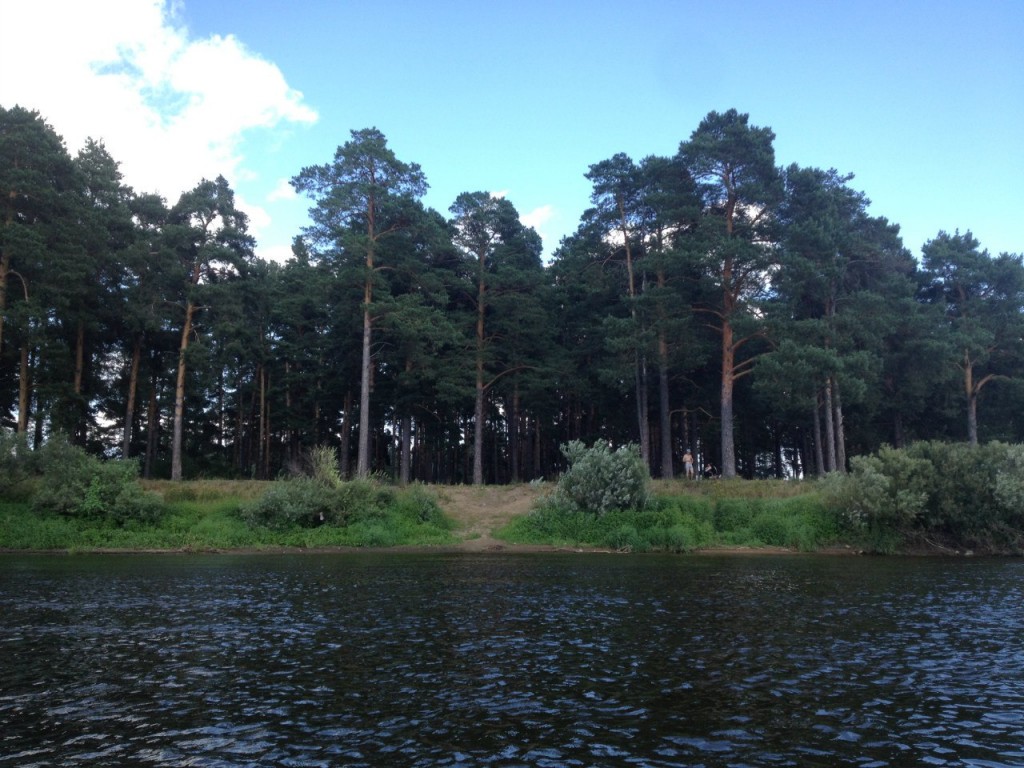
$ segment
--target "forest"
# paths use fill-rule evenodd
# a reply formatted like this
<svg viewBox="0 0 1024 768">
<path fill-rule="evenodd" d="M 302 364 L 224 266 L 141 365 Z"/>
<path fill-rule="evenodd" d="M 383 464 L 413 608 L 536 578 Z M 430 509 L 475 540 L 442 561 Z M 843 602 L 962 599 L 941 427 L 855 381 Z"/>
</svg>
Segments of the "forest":
<svg viewBox="0 0 1024 768">
<path fill-rule="evenodd" d="M 636 446 L 653 477 L 678 477 L 683 453 L 692 450 L 700 471 L 727 477 L 810 477 L 846 469 L 852 457 L 919 441 L 1020 442 L 1024 437 L 1024 265 L 1020 254 L 990 255 L 969 231 L 940 231 L 915 255 L 902 243 L 898 224 L 868 213 L 869 198 L 840 170 L 775 165 L 774 132 L 735 110 L 709 113 L 670 157 L 614 155 L 579 170 L 592 185 L 590 207 L 545 263 L 538 233 L 522 224 L 512 200 L 467 190 L 443 213 L 423 205 L 427 176 L 415 162 L 400 159 L 377 128 L 355 130 L 323 164 L 294 170 L 293 188 L 309 200 L 310 225 L 295 235 L 287 263 L 262 261 L 226 178 L 202 179 L 175 202 L 129 187 L 102 141 L 90 139 L 75 157 L 41 114 L 17 105 L 0 111 L 0 428 L 38 447 L 56 434 L 98 456 L 136 459 L 145 478 L 273 478 L 301 470 L 314 448 L 335 448 L 343 477 L 388 477 L 400 482 L 497 484 L 553 477 L 565 467 L 561 446 L 573 441 Z"/>
</svg>

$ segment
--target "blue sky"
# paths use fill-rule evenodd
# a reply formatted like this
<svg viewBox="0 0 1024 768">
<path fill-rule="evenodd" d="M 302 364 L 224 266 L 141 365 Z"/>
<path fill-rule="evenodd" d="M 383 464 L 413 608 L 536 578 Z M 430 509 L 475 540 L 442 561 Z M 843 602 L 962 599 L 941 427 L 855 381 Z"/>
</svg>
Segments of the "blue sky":
<svg viewBox="0 0 1024 768">
<path fill-rule="evenodd" d="M 384 2 L 245 0 L 36 0 L 7 8 L 0 38 L 0 105 L 37 108 L 76 151 L 86 136 L 103 139 L 132 187 L 161 193 L 171 201 L 202 178 L 226 175 L 252 219 L 262 257 L 285 258 L 292 238 L 304 226 L 309 200 L 289 195 L 286 181 L 306 165 L 327 163 L 354 128 L 379 127 L 400 159 L 421 164 L 431 188 L 424 202 L 444 213 L 461 191 L 503 192 L 542 236 L 549 255 L 589 204 L 588 166 L 618 153 L 672 155 L 709 111 L 735 108 L 774 130 L 777 161 L 855 173 L 852 185 L 872 199 L 870 213 L 900 224 L 905 244 L 914 253 L 940 230 L 971 230 L 989 252 L 1024 252 L 1020 221 L 1024 198 L 1024 3 L 1019 0 L 877 0 L 707 3 L 679 0 L 612 2 Z M 60 66 L 26 65 L 42 56 Z"/>
</svg>

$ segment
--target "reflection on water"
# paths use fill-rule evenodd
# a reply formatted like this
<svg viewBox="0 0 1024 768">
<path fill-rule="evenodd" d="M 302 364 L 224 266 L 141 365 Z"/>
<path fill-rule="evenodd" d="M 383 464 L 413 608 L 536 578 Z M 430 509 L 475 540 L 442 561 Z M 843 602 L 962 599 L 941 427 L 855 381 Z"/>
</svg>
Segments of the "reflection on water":
<svg viewBox="0 0 1024 768">
<path fill-rule="evenodd" d="M 1024 765 L 1024 564 L 1014 560 L 930 560 L 793 557 L 690 557 L 519 555 L 345 555 L 327 556 L 0 557 L 0 766 L 476 766 L 999 766 Z"/>
</svg>

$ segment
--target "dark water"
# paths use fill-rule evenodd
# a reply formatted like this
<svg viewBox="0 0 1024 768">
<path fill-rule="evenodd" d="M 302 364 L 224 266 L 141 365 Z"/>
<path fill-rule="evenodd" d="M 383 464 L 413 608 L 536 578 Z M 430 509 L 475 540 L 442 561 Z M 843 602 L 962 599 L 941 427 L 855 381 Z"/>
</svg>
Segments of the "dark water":
<svg viewBox="0 0 1024 768">
<path fill-rule="evenodd" d="M 453 555 L 0 557 L 0 766 L 1024 766 L 1024 565 L 1021 561 L 786 557 Z"/>
</svg>

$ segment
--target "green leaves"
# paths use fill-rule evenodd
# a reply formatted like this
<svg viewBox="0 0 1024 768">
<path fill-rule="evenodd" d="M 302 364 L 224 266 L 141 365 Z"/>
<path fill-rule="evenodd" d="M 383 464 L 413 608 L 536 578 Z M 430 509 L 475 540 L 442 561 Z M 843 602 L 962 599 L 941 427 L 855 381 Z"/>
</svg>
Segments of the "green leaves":
<svg viewBox="0 0 1024 768">
<path fill-rule="evenodd" d="M 559 480 L 554 499 L 555 505 L 570 511 L 579 511 L 601 516 L 613 510 L 636 510 L 645 507 L 649 496 L 648 485 L 649 472 L 635 445 L 626 445 L 612 451 L 606 442 L 598 442 L 589 448 L 581 441 L 572 441 L 562 447 L 562 451 L 570 467 Z"/>
<path fill-rule="evenodd" d="M 875 454 L 853 459 L 851 475 L 846 476 L 832 475 L 823 486 L 831 506 L 839 511 L 854 528 L 863 530 L 874 543 L 884 542 L 890 550 L 901 540 L 909 542 L 920 536 L 953 547 L 984 547 L 1001 551 L 1020 551 L 1024 542 L 1024 508 L 1020 503 L 1024 496 L 1024 451 L 1020 446 L 992 443 L 982 446 L 923 440 L 903 450 L 884 446 Z"/>
</svg>

